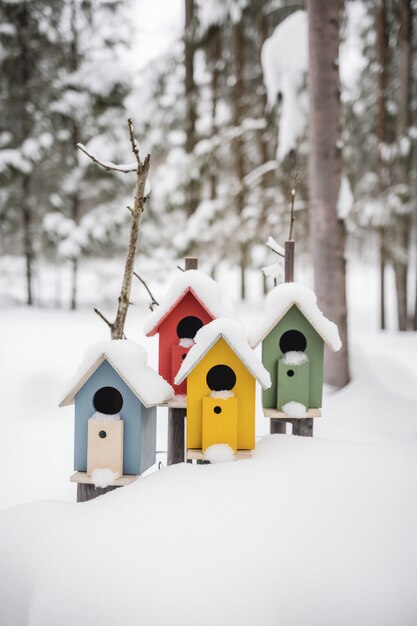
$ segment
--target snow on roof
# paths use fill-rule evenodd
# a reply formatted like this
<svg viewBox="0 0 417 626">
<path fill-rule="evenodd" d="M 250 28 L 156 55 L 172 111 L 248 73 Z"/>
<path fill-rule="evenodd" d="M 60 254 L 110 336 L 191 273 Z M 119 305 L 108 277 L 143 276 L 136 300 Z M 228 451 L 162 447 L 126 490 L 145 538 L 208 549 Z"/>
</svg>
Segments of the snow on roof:
<svg viewBox="0 0 417 626">
<path fill-rule="evenodd" d="M 238 321 L 225 318 L 219 318 L 202 327 L 197 333 L 195 337 L 195 345 L 191 348 L 183 362 L 181 367 L 175 379 L 175 384 L 180 384 L 188 375 L 191 371 L 220 338 L 223 338 L 240 359 L 250 372 L 265 389 L 271 386 L 270 374 L 264 367 L 251 348 L 248 343 L 245 329 Z"/>
<path fill-rule="evenodd" d="M 69 382 L 62 400 L 58 406 L 65 406 L 73 403 L 76 394 L 101 364 L 106 359 L 142 403 L 146 407 L 154 406 L 170 399 L 174 396 L 173 389 L 163 378 L 147 365 L 147 356 L 144 348 L 135 342 L 124 340 L 111 340 L 92 344 L 87 350 L 83 360 L 75 375 Z"/>
<path fill-rule="evenodd" d="M 144 324 L 143 331 L 145 335 L 149 335 L 155 332 L 163 320 L 180 301 L 189 289 L 213 318 L 225 317 L 231 317 L 231 313 L 221 303 L 223 295 L 219 285 L 208 275 L 198 270 L 188 270 L 183 272 L 179 272 L 175 279 L 170 285 L 168 291 L 158 307 L 153 312 L 148 318 Z"/>
<path fill-rule="evenodd" d="M 295 304 L 304 316 L 326 343 L 333 351 L 338 351 L 341 347 L 341 342 L 336 324 L 328 320 L 318 308 L 316 295 L 312 290 L 302 285 L 295 283 L 283 283 L 273 288 L 267 297 L 265 311 L 257 320 L 252 327 L 248 335 L 249 344 L 254 348 L 262 341 L 289 310 Z"/>
</svg>

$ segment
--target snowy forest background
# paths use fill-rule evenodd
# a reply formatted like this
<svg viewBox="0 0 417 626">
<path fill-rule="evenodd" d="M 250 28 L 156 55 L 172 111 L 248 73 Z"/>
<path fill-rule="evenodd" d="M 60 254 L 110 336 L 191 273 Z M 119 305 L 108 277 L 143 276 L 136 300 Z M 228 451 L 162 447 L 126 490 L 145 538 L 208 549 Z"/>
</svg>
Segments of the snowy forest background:
<svg viewBox="0 0 417 626">
<path fill-rule="evenodd" d="M 80 304 L 114 301 L 122 265 L 111 262 L 125 251 L 133 182 L 127 175 L 101 171 L 74 147 L 80 141 L 103 159 L 119 162 L 131 161 L 126 121 L 131 115 L 143 153 L 152 153 L 150 179 L 153 187 L 141 233 L 138 268 L 151 285 L 186 254 L 199 255 L 203 269 L 216 277 L 220 267 L 239 268 L 240 297 L 246 299 L 250 288 L 257 297 L 271 286 L 259 270 L 276 259 L 264 244 L 270 234 L 282 242 L 287 235 L 289 223 L 289 192 L 297 175 L 296 217 L 297 267 L 310 268 L 307 114 L 307 23 L 301 11 L 306 3 L 292 0 L 181 0 L 155 3 L 126 0 L 66 0 L 19 2 L 1 1 L 0 96 L 0 263 L 2 304 L 26 303 L 49 307 L 75 308 Z M 348 256 L 378 270 L 373 279 L 380 282 L 380 302 L 373 303 L 385 327 L 384 282 L 398 303 L 392 327 L 417 329 L 416 271 L 416 152 L 417 130 L 415 5 L 411 0 L 345 1 L 343 8 L 340 59 L 343 170 L 338 209 L 348 234 Z M 271 62 L 263 45 L 292 13 L 295 19 L 282 35 Z M 256 270 L 256 280 L 248 281 L 248 271 Z"/>
</svg>

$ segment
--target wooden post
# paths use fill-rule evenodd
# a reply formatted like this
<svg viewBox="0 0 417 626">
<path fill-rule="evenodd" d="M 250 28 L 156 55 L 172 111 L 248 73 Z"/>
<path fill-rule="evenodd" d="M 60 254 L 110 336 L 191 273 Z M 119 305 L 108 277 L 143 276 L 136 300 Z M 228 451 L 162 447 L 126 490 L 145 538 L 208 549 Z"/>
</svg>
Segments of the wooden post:
<svg viewBox="0 0 417 626">
<path fill-rule="evenodd" d="M 168 408 L 168 434 L 167 457 L 167 465 L 170 465 L 184 462 L 185 458 L 185 426 L 186 408 Z M 198 257 L 185 257 L 185 270 L 194 270 L 198 269 Z"/>
<path fill-rule="evenodd" d="M 77 502 L 85 502 L 98 497 L 111 491 L 120 488 L 119 486 L 110 486 L 103 488 L 96 487 L 92 484 L 78 483 L 77 486 Z"/>
<path fill-rule="evenodd" d="M 184 462 L 185 458 L 185 421 L 186 409 L 178 408 L 168 408 L 168 445 L 167 464 L 170 465 Z"/>
<path fill-rule="evenodd" d="M 272 419 L 274 418 L 270 419 L 270 433 L 273 434 L 286 434 L 286 421 L 283 419 Z"/>
<path fill-rule="evenodd" d="M 285 282 L 294 282 L 294 268 L 295 246 L 295 240 L 286 240 L 285 243 Z"/>
<path fill-rule="evenodd" d="M 292 421 L 293 427 L 293 434 L 300 436 L 306 436 L 313 437 L 313 418 L 307 418 L 305 419 L 295 419 Z"/>
<path fill-rule="evenodd" d="M 185 270 L 199 269 L 198 268 L 198 258 L 196 257 L 186 257 L 185 260 Z"/>
</svg>

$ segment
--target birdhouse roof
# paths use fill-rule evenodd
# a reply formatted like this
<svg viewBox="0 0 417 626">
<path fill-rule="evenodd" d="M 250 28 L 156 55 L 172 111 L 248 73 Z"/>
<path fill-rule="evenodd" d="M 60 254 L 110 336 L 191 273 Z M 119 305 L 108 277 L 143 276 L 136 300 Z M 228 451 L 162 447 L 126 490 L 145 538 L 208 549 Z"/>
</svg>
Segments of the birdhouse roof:
<svg viewBox="0 0 417 626">
<path fill-rule="evenodd" d="M 222 337 L 239 358 L 248 370 L 258 381 L 264 389 L 269 388 L 271 384 L 270 374 L 264 367 L 248 343 L 245 329 L 238 321 L 225 318 L 219 318 L 202 327 L 197 333 L 195 337 L 195 345 L 191 348 L 183 362 L 181 367 L 175 379 L 175 384 L 180 384 L 216 343 Z"/>
<path fill-rule="evenodd" d="M 225 317 L 230 317 L 232 315 L 222 303 L 223 294 L 218 284 L 208 275 L 198 270 L 188 270 L 183 272 L 179 272 L 174 281 L 170 284 L 169 289 L 157 308 L 153 311 L 144 324 L 143 331 L 145 335 L 154 335 L 163 321 L 180 302 L 189 290 L 197 300 L 212 318 Z"/>
<path fill-rule="evenodd" d="M 315 293 L 310 289 L 302 285 L 295 283 L 285 283 L 275 286 L 268 295 L 266 301 L 265 311 L 256 321 L 253 325 L 248 335 L 249 343 L 254 349 L 271 331 L 290 309 L 294 304 L 298 308 L 303 315 L 324 341 L 333 351 L 338 351 L 342 345 L 336 325 L 325 317 L 318 307 Z"/>
<path fill-rule="evenodd" d="M 86 352 L 84 359 L 73 378 L 69 382 L 59 406 L 65 406 L 73 403 L 77 393 L 105 360 L 110 364 L 145 407 L 151 407 L 169 400 L 175 395 L 171 386 L 147 364 L 147 356 L 144 348 L 135 342 L 124 340 L 110 340 L 96 343 L 90 346 Z"/>
</svg>

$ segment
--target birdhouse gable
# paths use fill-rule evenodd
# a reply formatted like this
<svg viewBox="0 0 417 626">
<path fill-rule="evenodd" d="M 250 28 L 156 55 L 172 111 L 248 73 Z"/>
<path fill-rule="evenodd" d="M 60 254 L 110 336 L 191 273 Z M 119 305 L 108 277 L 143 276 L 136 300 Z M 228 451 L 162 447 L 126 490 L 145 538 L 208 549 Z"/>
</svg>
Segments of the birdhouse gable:
<svg viewBox="0 0 417 626">
<path fill-rule="evenodd" d="M 221 318 L 211 322 L 199 330 L 195 338 L 195 344 L 188 353 L 175 379 L 175 384 L 179 384 L 184 380 L 203 358 L 214 346 L 220 339 L 224 340 L 250 373 L 261 385 L 265 390 L 271 385 L 271 381 L 269 373 L 262 364 L 248 344 L 245 331 L 242 325 L 237 321 Z"/>
<path fill-rule="evenodd" d="M 69 383 L 59 406 L 66 406 L 73 403 L 76 395 L 101 365 L 105 360 L 126 384 L 145 407 L 152 407 L 171 399 L 174 394 L 172 387 L 147 364 L 146 352 L 141 346 L 133 342 L 124 340 L 113 340 L 93 344 L 87 351 L 83 361 L 76 374 Z"/>
<path fill-rule="evenodd" d="M 148 336 L 153 336 L 158 332 L 161 325 L 177 306 L 179 306 L 189 292 L 208 314 L 211 319 L 222 317 L 231 317 L 231 313 L 224 306 L 221 301 L 223 296 L 220 288 L 216 282 L 206 274 L 198 270 L 188 270 L 178 274 L 176 278 L 171 284 L 165 296 L 158 307 L 154 310 L 145 323 L 143 329 L 144 334 Z"/>
<path fill-rule="evenodd" d="M 284 283 L 274 287 L 267 297 L 265 311 L 257 320 L 250 330 L 248 337 L 250 346 L 254 348 L 268 336 L 276 325 L 280 322 L 291 309 L 295 306 L 327 345 L 334 351 L 338 351 L 341 347 L 341 342 L 336 324 L 327 319 L 320 310 L 317 304 L 317 299 L 315 293 L 310 289 L 302 285 L 295 283 Z"/>
</svg>

